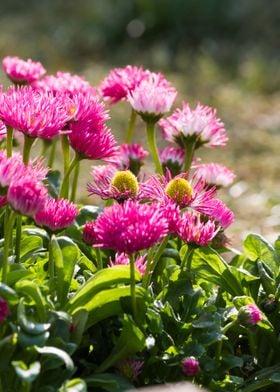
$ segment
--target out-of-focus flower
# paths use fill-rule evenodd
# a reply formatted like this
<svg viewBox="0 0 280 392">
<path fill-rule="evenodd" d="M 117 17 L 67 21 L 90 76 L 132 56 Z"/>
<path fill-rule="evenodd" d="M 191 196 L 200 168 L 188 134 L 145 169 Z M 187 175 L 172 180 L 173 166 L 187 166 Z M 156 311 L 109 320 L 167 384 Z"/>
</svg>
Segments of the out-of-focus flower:
<svg viewBox="0 0 280 392">
<path fill-rule="evenodd" d="M 112 267 L 118 265 L 129 265 L 130 263 L 130 261 L 129 256 L 124 253 L 120 253 L 120 254 L 117 253 L 113 262 L 110 258 L 110 261 L 109 266 Z M 146 270 L 146 263 L 147 265 L 146 259 L 146 255 L 144 255 L 136 257 L 135 262 L 135 266 L 136 268 L 140 273 L 143 276 Z"/>
<path fill-rule="evenodd" d="M 39 210 L 33 217 L 37 225 L 42 226 L 53 232 L 57 232 L 62 230 L 73 224 L 75 219 L 78 214 L 78 210 L 76 206 L 68 200 L 64 199 L 60 199 L 48 198 L 45 203 L 43 209 Z"/>
<path fill-rule="evenodd" d="M 230 226 L 233 222 L 234 218 L 234 214 L 233 213 L 221 200 L 213 198 L 212 200 L 211 200 L 206 204 L 198 207 L 197 210 L 202 213 L 214 219 L 218 224 L 220 226 L 224 229 L 225 229 Z"/>
<path fill-rule="evenodd" d="M 95 95 L 96 93 L 95 89 L 86 81 L 83 77 L 66 72 L 59 71 L 54 75 L 47 75 L 42 79 L 32 84 L 33 88 L 45 91 L 50 91 L 56 94 L 63 93 L 71 97 L 78 93 Z"/>
<path fill-rule="evenodd" d="M 10 312 L 9 306 L 7 302 L 4 298 L 0 297 L 0 324 L 5 321 L 8 316 Z"/>
<path fill-rule="evenodd" d="M 159 156 L 164 172 L 168 169 L 173 177 L 177 175 L 182 172 L 183 167 L 185 159 L 185 153 L 184 149 L 170 146 L 168 146 L 163 149 L 159 151 Z"/>
<path fill-rule="evenodd" d="M 141 167 L 144 163 L 144 159 L 147 157 L 148 153 L 141 145 L 137 144 L 124 144 L 120 146 L 120 150 L 119 161 L 117 165 L 121 170 L 128 169 L 137 176 L 139 173 Z"/>
<path fill-rule="evenodd" d="M 224 146 L 228 140 L 224 126 L 220 119 L 216 118 L 216 111 L 209 107 L 198 104 L 193 111 L 188 104 L 184 103 L 182 109 L 176 109 L 172 115 L 166 118 L 161 120 L 159 124 L 162 128 L 163 137 L 168 141 L 177 144 L 184 149 L 186 142 L 191 142 L 195 143 L 195 147 L 197 148 L 203 145 L 207 147 L 213 147 Z"/>
<path fill-rule="evenodd" d="M 95 194 L 99 196 L 103 199 L 108 199 L 112 198 L 121 201 L 128 199 L 133 199 L 137 196 L 139 187 L 137 179 L 133 173 L 129 170 L 125 170 L 121 171 L 115 170 L 114 166 L 110 165 L 105 167 L 107 175 L 104 176 L 104 169 L 102 176 L 99 169 L 103 167 L 93 168 L 92 172 L 93 178 L 93 184 L 88 184 L 87 188 L 91 195 Z"/>
<path fill-rule="evenodd" d="M 34 215 L 43 208 L 46 201 L 47 197 L 48 190 L 43 184 L 36 181 L 29 177 L 23 177 L 23 178 L 15 180 L 11 183 L 8 189 L 7 198 L 8 203 L 10 204 L 15 211 L 23 215 L 30 216 Z"/>
<path fill-rule="evenodd" d="M 235 178 L 235 174 L 229 169 L 223 165 L 214 163 L 207 164 L 202 164 L 194 166 L 196 176 L 204 180 L 209 186 L 222 187 L 226 187 L 232 184 Z"/>
<path fill-rule="evenodd" d="M 119 101 L 127 98 L 128 93 L 132 91 L 139 85 L 141 81 L 147 79 L 149 76 L 150 72 L 145 70 L 144 71 L 142 67 L 138 67 L 129 65 L 123 68 L 116 68 L 110 71 L 107 77 L 101 82 L 99 90 L 101 94 L 105 99 L 109 99 L 112 104 L 116 103 Z"/>
<path fill-rule="evenodd" d="M 144 363 L 143 361 L 136 360 L 131 358 L 127 358 L 117 363 L 116 367 L 125 378 L 131 381 L 135 381 L 140 374 L 141 374 Z"/>
<path fill-rule="evenodd" d="M 168 81 L 159 73 L 150 73 L 149 78 L 144 80 L 132 91 L 128 94 L 127 98 L 131 105 L 134 110 L 141 115 L 145 122 L 155 122 L 159 120 L 165 113 L 169 112 L 177 96 L 177 92 L 175 88 L 171 87 Z"/>
<path fill-rule="evenodd" d="M 199 365 L 199 361 L 195 357 L 191 356 L 183 359 L 181 363 L 181 368 L 183 373 L 188 376 L 196 376 L 200 370 Z"/>
<path fill-rule="evenodd" d="M 18 130 L 31 137 L 37 137 L 45 139 L 51 139 L 59 133 L 65 126 L 69 118 L 69 105 L 61 95 L 56 97 L 50 92 L 36 91 L 30 86 L 17 87 L 11 86 L 6 92 L 0 93 L 0 117 L 6 126 L 9 126 Z"/>
<path fill-rule="evenodd" d="M 238 314 L 238 321 L 242 324 L 246 326 L 252 325 L 256 325 L 262 319 L 262 315 L 260 309 L 254 304 L 249 304 L 240 308 Z"/>
<path fill-rule="evenodd" d="M 151 247 L 161 240 L 167 234 L 168 228 L 168 224 L 158 204 L 141 204 L 134 201 L 128 200 L 121 204 L 114 204 L 110 207 L 106 208 L 103 213 L 99 215 L 95 222 L 96 246 L 113 249 L 113 250 L 130 254 Z"/>
<path fill-rule="evenodd" d="M 85 224 L 83 231 L 83 240 L 86 244 L 91 245 L 93 245 L 95 242 L 95 238 L 96 238 L 94 230 L 95 224 L 95 222 L 94 221 L 90 221 Z"/>
<path fill-rule="evenodd" d="M 6 188 L 9 186 L 11 182 L 17 180 L 15 179 L 20 178 L 25 174 L 26 170 L 26 169 L 22 161 L 22 156 L 18 153 L 14 153 L 11 157 L 7 158 L 6 153 L 6 151 L 2 150 L 0 150 L 0 187 L 2 188 Z"/>
<path fill-rule="evenodd" d="M 6 134 L 7 130 L 5 125 L 0 119 L 0 141 L 4 136 L 5 138 Z"/>
<path fill-rule="evenodd" d="M 190 212 L 185 212 L 182 216 L 178 223 L 177 228 L 177 233 L 179 237 L 183 239 L 184 242 L 189 243 L 193 243 L 201 246 L 205 246 L 211 242 L 218 232 L 219 228 L 217 230 L 215 223 L 209 219 L 206 223 L 201 222 L 200 215 L 196 213 Z"/>
<path fill-rule="evenodd" d="M 20 84 L 28 84 L 33 82 L 39 79 L 47 72 L 40 62 L 35 62 L 30 59 L 26 60 L 26 61 L 16 56 L 8 56 L 4 58 L 2 63 L 4 71 L 9 78 L 15 83 Z"/>
</svg>

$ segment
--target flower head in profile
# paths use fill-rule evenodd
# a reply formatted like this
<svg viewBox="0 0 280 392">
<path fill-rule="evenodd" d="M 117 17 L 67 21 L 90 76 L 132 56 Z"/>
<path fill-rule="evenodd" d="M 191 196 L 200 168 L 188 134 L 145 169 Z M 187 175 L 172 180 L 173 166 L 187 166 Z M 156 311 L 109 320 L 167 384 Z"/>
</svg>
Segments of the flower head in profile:
<svg viewBox="0 0 280 392">
<path fill-rule="evenodd" d="M 260 309 L 254 304 L 249 304 L 240 308 L 238 314 L 238 319 L 240 323 L 246 326 L 252 325 L 256 325 L 262 319 L 262 315 Z"/>
<path fill-rule="evenodd" d="M 139 173 L 141 167 L 144 163 L 144 159 L 147 157 L 148 153 L 141 145 L 137 144 L 122 144 L 120 147 L 120 152 L 119 161 L 117 165 L 121 170 L 128 169 L 137 176 Z"/>
<path fill-rule="evenodd" d="M 26 60 L 26 61 L 16 56 L 8 56 L 4 58 L 2 63 L 4 71 L 9 78 L 16 84 L 29 84 L 39 79 L 47 72 L 40 62 L 35 62 L 30 59 Z"/>
<path fill-rule="evenodd" d="M 173 177 L 177 175 L 182 172 L 185 160 L 185 150 L 178 147 L 168 146 L 163 149 L 159 151 L 159 158 L 161 162 L 164 172 L 168 169 Z"/>
<path fill-rule="evenodd" d="M 33 217 L 37 225 L 44 227 L 53 232 L 57 232 L 62 230 L 72 225 L 75 219 L 78 214 L 78 210 L 76 206 L 67 199 L 60 199 L 48 198 L 45 203 L 43 208 L 36 213 Z"/>
<path fill-rule="evenodd" d="M 132 91 L 139 85 L 141 81 L 147 79 L 149 75 L 150 71 L 145 71 L 142 67 L 138 67 L 129 65 L 123 68 L 116 68 L 110 71 L 108 75 L 101 83 L 99 89 L 101 94 L 105 99 L 109 99 L 112 104 L 116 103 L 121 100 L 127 99 L 128 93 Z"/>
<path fill-rule="evenodd" d="M 61 96 L 55 97 L 51 92 L 35 91 L 31 86 L 16 87 L 12 86 L 7 91 L 0 94 L 0 117 L 6 126 L 9 126 L 18 130 L 31 137 L 37 137 L 45 139 L 51 139 L 59 133 L 64 127 L 69 119 L 68 103 L 65 103 L 65 99 Z"/>
<path fill-rule="evenodd" d="M 139 375 L 141 374 L 144 363 L 145 362 L 141 361 L 135 359 L 129 358 L 127 358 L 123 360 L 119 362 L 118 362 L 116 366 L 120 373 L 127 379 L 131 381 L 131 382 L 136 380 Z"/>
<path fill-rule="evenodd" d="M 172 115 L 166 118 L 161 120 L 159 124 L 162 128 L 163 137 L 168 141 L 177 144 L 184 149 L 186 142 L 190 141 L 195 142 L 195 147 L 197 148 L 203 145 L 207 147 L 213 147 L 224 146 L 228 140 L 224 126 L 220 119 L 216 118 L 216 111 L 209 107 L 198 104 L 193 111 L 187 103 L 183 103 L 182 109 L 176 109 Z"/>
<path fill-rule="evenodd" d="M 207 204 L 200 206 L 199 206 L 197 210 L 203 214 L 204 214 L 216 221 L 219 226 L 224 229 L 228 227 L 232 224 L 234 219 L 234 215 L 232 211 L 220 200 L 215 198 L 212 198 Z"/>
<path fill-rule="evenodd" d="M 200 370 L 199 365 L 199 360 L 192 356 L 188 357 L 187 357 L 182 360 L 181 365 L 182 372 L 187 376 L 196 376 Z"/>
<path fill-rule="evenodd" d="M 137 196 L 139 187 L 137 178 L 131 171 L 127 170 L 123 170 L 119 171 L 112 165 L 106 166 L 99 166 L 94 167 L 92 171 L 93 183 L 89 184 L 87 188 L 91 195 L 97 195 L 104 199 L 110 199 L 112 198 L 119 201 L 123 201 L 127 199 L 133 199 Z"/>
<path fill-rule="evenodd" d="M 118 265 L 129 265 L 130 261 L 129 256 L 124 253 L 117 253 L 114 261 L 110 260 L 109 266 L 112 267 Z M 143 255 L 141 256 L 137 256 L 135 260 L 135 266 L 142 276 L 145 274 L 147 262 L 146 259 L 147 255 Z"/>
<path fill-rule="evenodd" d="M 22 156 L 18 153 L 14 153 L 11 157 L 7 157 L 6 152 L 5 150 L 0 150 L 0 188 L 6 188 L 10 185 L 13 180 L 14 182 L 17 178 L 21 178 L 26 172 L 26 169 L 22 161 Z"/>
<path fill-rule="evenodd" d="M 49 91 L 55 94 L 60 94 L 62 93 L 70 97 L 78 93 L 95 95 L 96 93 L 95 89 L 91 86 L 89 82 L 86 81 L 83 77 L 66 72 L 59 71 L 54 75 L 47 75 L 42 79 L 32 84 L 34 88 L 45 91 Z"/>
<path fill-rule="evenodd" d="M 118 252 L 123 252 L 129 254 L 151 247 L 157 243 L 167 234 L 168 228 L 168 224 L 158 204 L 141 204 L 132 200 L 128 200 L 121 204 L 114 203 L 111 207 L 106 208 L 103 213 L 99 215 L 95 222 L 96 246 L 113 249 Z"/>
<path fill-rule="evenodd" d="M 235 178 L 235 174 L 228 168 L 221 164 L 210 163 L 208 164 L 202 164 L 194 166 L 196 176 L 204 180 L 209 186 L 222 187 L 226 187 L 232 184 Z"/>
<path fill-rule="evenodd" d="M 2 297 L 0 297 L 0 324 L 4 322 L 10 313 L 10 309 L 8 304 L 6 300 Z"/>
<path fill-rule="evenodd" d="M 199 214 L 192 212 L 185 212 L 180 219 L 177 226 L 177 234 L 184 242 L 188 243 L 192 243 L 201 246 L 205 246 L 209 244 L 217 234 L 219 232 L 219 228 L 217 228 L 214 222 L 210 220 L 206 222 L 202 222 Z"/>
<path fill-rule="evenodd" d="M 177 92 L 175 88 L 171 87 L 169 82 L 164 78 L 162 74 L 158 73 L 150 73 L 149 78 L 142 81 L 134 90 L 129 93 L 127 98 L 133 109 L 147 122 L 155 122 L 159 120 L 164 114 L 169 112 L 177 96 Z"/>
</svg>

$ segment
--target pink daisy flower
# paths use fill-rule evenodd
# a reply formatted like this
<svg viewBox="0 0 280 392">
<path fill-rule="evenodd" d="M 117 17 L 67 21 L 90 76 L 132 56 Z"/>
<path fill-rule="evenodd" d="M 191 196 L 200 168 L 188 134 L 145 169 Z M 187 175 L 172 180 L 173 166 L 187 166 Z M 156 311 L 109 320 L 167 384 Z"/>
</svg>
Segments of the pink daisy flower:
<svg viewBox="0 0 280 392">
<path fill-rule="evenodd" d="M 136 199 L 138 192 L 138 188 L 139 188 L 137 179 L 131 171 L 127 170 L 119 171 L 116 167 L 112 165 L 106 166 L 99 166 L 93 167 L 92 174 L 93 182 L 92 184 L 88 184 L 87 188 L 91 195 L 96 195 L 100 196 L 104 200 L 112 198 L 116 200 L 121 201 L 128 199 Z"/>
<path fill-rule="evenodd" d="M 117 103 L 118 101 L 126 99 L 129 92 L 133 91 L 140 83 L 143 80 L 147 79 L 150 73 L 149 71 L 145 71 L 142 67 L 138 67 L 129 65 L 124 68 L 116 68 L 110 71 L 109 75 L 102 81 L 100 85 L 99 90 L 102 96 L 106 99 L 110 99 L 111 104 Z"/>
<path fill-rule="evenodd" d="M 57 232 L 62 230 L 72 225 L 75 219 L 78 214 L 78 210 L 76 206 L 68 200 L 62 199 L 58 199 L 50 198 L 46 200 L 46 201 L 42 209 L 37 212 L 33 217 L 37 225 L 42 226 L 53 232 Z"/>
<path fill-rule="evenodd" d="M 223 165 L 219 164 L 211 163 L 207 164 L 202 164 L 195 166 L 194 167 L 196 176 L 204 180 L 209 186 L 224 187 L 231 185 L 235 178 L 235 174 L 229 169 Z"/>
<path fill-rule="evenodd" d="M 113 262 L 110 258 L 109 266 L 112 267 L 118 265 L 129 265 L 130 263 L 130 261 L 129 256 L 124 253 L 120 253 L 120 254 L 117 253 L 115 257 L 115 259 Z M 147 255 L 142 255 L 144 256 L 140 256 L 136 257 L 135 262 L 135 266 L 142 276 L 145 274 L 147 262 L 146 259 Z"/>
<path fill-rule="evenodd" d="M 192 377 L 197 375 L 200 370 L 199 366 L 199 362 L 195 357 L 191 356 L 189 357 L 187 357 L 182 360 L 181 365 L 182 372 L 187 376 L 191 376 Z"/>
<path fill-rule="evenodd" d="M 219 227 L 217 230 L 215 223 L 209 219 L 206 223 L 201 222 L 200 215 L 192 212 L 185 212 L 178 222 L 177 230 L 177 234 L 184 242 L 189 243 L 193 243 L 201 246 L 205 246 L 209 244 L 219 231 Z"/>
<path fill-rule="evenodd" d="M 2 63 L 4 71 L 9 78 L 14 82 L 18 84 L 28 84 L 42 77 L 46 73 L 45 69 L 40 62 L 35 62 L 30 59 L 26 61 L 15 56 L 8 56 L 4 58 Z"/>
<path fill-rule="evenodd" d="M 2 150 L 0 150 L 0 187 L 4 188 L 8 187 L 11 183 L 11 182 L 21 178 L 26 173 L 26 169 L 22 161 L 22 156 L 18 153 L 14 153 L 12 157 L 7 158 L 6 153 L 6 151 Z"/>
<path fill-rule="evenodd" d="M 46 187 L 42 184 L 35 181 L 29 177 L 23 177 L 23 178 L 15 180 L 11 183 L 8 189 L 7 200 L 14 210 L 23 215 L 30 216 L 34 215 L 43 208 L 47 198 L 48 191 Z"/>
<path fill-rule="evenodd" d="M 87 222 L 84 227 L 83 232 L 83 240 L 86 244 L 91 245 L 93 245 L 95 242 L 95 238 L 96 238 L 94 230 L 95 225 L 95 221 L 90 221 L 92 222 Z"/>
<path fill-rule="evenodd" d="M 182 172 L 185 160 L 185 153 L 184 149 L 170 146 L 168 146 L 163 149 L 159 151 L 159 158 L 161 163 L 164 170 L 168 169 L 173 177 L 177 175 Z"/>
<path fill-rule="evenodd" d="M 0 141 L 4 136 L 5 138 L 6 134 L 7 130 L 5 125 L 0 119 Z"/>
<path fill-rule="evenodd" d="M 177 92 L 175 88 L 171 87 L 168 81 L 160 74 L 150 73 L 149 79 L 145 79 L 132 91 L 128 94 L 127 98 L 132 107 L 136 112 L 140 114 L 143 119 L 148 122 L 155 122 L 159 120 L 165 113 L 169 112 L 177 96 Z"/>
<path fill-rule="evenodd" d="M 10 311 L 9 306 L 7 302 L 4 298 L 0 297 L 0 324 L 3 323 L 10 313 Z"/>
<path fill-rule="evenodd" d="M 78 92 L 69 98 L 68 97 L 69 105 L 69 110 L 71 117 L 70 121 L 83 123 L 86 128 L 93 128 L 95 129 L 104 126 L 105 121 L 110 120 L 109 111 L 105 109 L 105 106 L 103 102 L 102 103 L 98 97 L 89 93 Z"/>
<path fill-rule="evenodd" d="M 141 374 L 144 363 L 143 361 L 136 360 L 131 358 L 127 358 L 119 362 L 116 366 L 122 375 L 123 376 L 127 379 L 131 381 L 135 381 L 140 374 Z"/>
<path fill-rule="evenodd" d="M 192 141 L 196 143 L 196 149 L 202 145 L 208 147 L 224 146 L 228 140 L 224 126 L 220 119 L 217 118 L 215 109 L 198 104 L 193 111 L 187 103 L 183 103 L 182 109 L 176 109 L 172 115 L 166 118 L 161 120 L 159 124 L 162 128 L 163 137 L 170 142 L 177 143 L 180 147 L 184 148 L 187 141 Z"/>
<path fill-rule="evenodd" d="M 260 309 L 254 304 L 249 304 L 240 308 L 238 314 L 238 319 L 240 323 L 248 326 L 249 325 L 256 325 L 262 319 L 262 315 Z"/>
<path fill-rule="evenodd" d="M 141 167 L 144 163 L 144 159 L 148 156 L 148 151 L 144 150 L 144 149 L 141 145 L 137 144 L 124 144 L 120 146 L 120 151 L 119 162 L 117 165 L 121 170 L 128 169 L 134 173 L 136 175 L 138 175 Z"/>
<path fill-rule="evenodd" d="M 16 129 L 31 137 L 37 137 L 45 139 L 51 139 L 59 133 L 61 129 L 63 129 L 69 119 L 69 115 L 68 104 L 65 103 L 65 99 L 61 96 L 56 97 L 50 92 L 48 93 L 40 91 L 36 91 L 29 86 L 17 87 L 12 86 L 5 92 L 0 95 L 0 117 L 5 124 L 6 125 Z"/>
<path fill-rule="evenodd" d="M 55 94 L 63 93 L 71 97 L 75 94 L 79 93 L 96 95 L 95 89 L 82 77 L 66 72 L 59 71 L 54 75 L 46 75 L 43 79 L 32 84 L 33 87 L 40 90 L 53 92 Z"/>
<path fill-rule="evenodd" d="M 220 226 L 224 229 L 225 229 L 230 226 L 233 222 L 234 218 L 234 214 L 233 213 L 221 200 L 213 198 L 212 200 L 211 200 L 206 204 L 199 206 L 198 205 L 197 211 L 210 217 L 215 220 L 218 224 Z"/>
<path fill-rule="evenodd" d="M 122 252 L 130 254 L 151 247 L 157 243 L 167 234 L 168 228 L 167 222 L 162 213 L 159 205 L 153 204 L 141 204 L 134 201 L 128 200 L 121 204 L 114 204 L 110 207 L 106 208 L 102 214 L 100 214 L 95 222 L 96 246 L 113 249 L 118 252 Z"/>
</svg>

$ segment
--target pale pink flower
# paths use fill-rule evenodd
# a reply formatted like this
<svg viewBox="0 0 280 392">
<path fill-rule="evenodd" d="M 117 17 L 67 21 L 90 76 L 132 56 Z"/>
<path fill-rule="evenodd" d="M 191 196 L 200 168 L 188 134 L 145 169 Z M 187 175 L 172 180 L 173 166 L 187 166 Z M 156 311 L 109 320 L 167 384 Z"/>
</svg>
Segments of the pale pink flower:
<svg viewBox="0 0 280 392">
<path fill-rule="evenodd" d="M 141 115 L 144 120 L 149 122 L 150 121 L 155 122 L 159 120 L 165 113 L 169 112 L 177 96 L 177 92 L 175 88 L 171 87 L 168 81 L 160 74 L 150 73 L 149 79 L 145 79 L 132 91 L 128 94 L 127 98 L 131 105 L 134 110 Z"/>
<path fill-rule="evenodd" d="M 26 61 L 15 56 L 8 56 L 4 58 L 2 62 L 4 71 L 9 78 L 14 82 L 20 84 L 28 84 L 42 77 L 46 73 L 45 69 L 40 62 L 35 62 L 30 59 L 26 60 Z"/>
<path fill-rule="evenodd" d="M 164 173 L 167 168 L 170 172 L 172 176 L 175 176 L 182 172 L 185 160 L 185 150 L 181 148 L 169 146 L 168 146 L 163 149 L 159 151 L 159 158 L 161 163 L 164 170 Z"/>
<path fill-rule="evenodd" d="M 144 363 L 143 361 L 136 360 L 131 358 L 127 358 L 117 363 L 116 367 L 120 372 L 122 376 L 131 381 L 135 381 L 140 374 L 141 374 Z"/>
<path fill-rule="evenodd" d="M 219 228 L 217 228 L 214 222 L 210 220 L 206 222 L 202 222 L 199 214 L 192 212 L 185 212 L 180 219 L 177 226 L 177 233 L 180 238 L 182 238 L 184 242 L 189 243 L 193 243 L 201 246 L 205 246 L 209 244 L 217 234 L 219 232 Z"/>
<path fill-rule="evenodd" d="M 0 150 L 0 187 L 4 188 L 8 187 L 11 183 L 13 181 L 15 181 L 25 175 L 26 171 L 26 169 L 22 161 L 22 156 L 18 153 L 14 153 L 11 157 L 7 158 L 6 153 L 6 151 L 2 150 Z"/>
<path fill-rule="evenodd" d="M 199 365 L 199 360 L 192 356 L 188 357 L 187 357 L 182 360 L 181 365 L 182 372 L 187 376 L 191 376 L 192 377 L 197 375 L 200 370 Z"/>
<path fill-rule="evenodd" d="M 95 242 L 95 238 L 96 238 L 94 230 L 95 225 L 95 221 L 89 221 L 91 222 L 86 222 L 86 223 L 83 230 L 83 240 L 86 244 L 91 245 L 93 245 Z"/>
<path fill-rule="evenodd" d="M 231 185 L 235 178 L 234 172 L 229 169 L 221 164 L 210 163 L 208 164 L 202 164 L 194 166 L 196 176 L 204 180 L 209 186 L 224 187 Z"/>
<path fill-rule="evenodd" d="M 240 308 L 238 314 L 238 320 L 239 320 L 241 324 L 248 325 L 255 325 L 260 321 L 262 320 L 262 315 L 260 309 L 254 304 L 249 304 Z"/>
<path fill-rule="evenodd" d="M 6 300 L 2 297 L 0 297 L 0 324 L 4 322 L 10 313 L 10 309 L 8 304 Z"/>
<path fill-rule="evenodd" d="M 184 148 L 187 141 L 191 141 L 196 143 L 196 149 L 202 145 L 210 147 L 224 146 L 228 140 L 224 126 L 220 119 L 216 118 L 216 110 L 209 107 L 198 104 L 193 111 L 187 103 L 183 103 L 182 109 L 176 109 L 172 115 L 160 121 L 159 123 L 162 128 L 163 137 L 170 142 L 177 143 L 180 147 Z"/>
<path fill-rule="evenodd" d="M 42 209 L 37 212 L 33 217 L 37 225 L 44 227 L 53 232 L 57 232 L 62 230 L 72 225 L 75 219 L 78 214 L 78 210 L 76 206 L 68 200 L 64 199 L 60 199 L 48 198 L 45 203 Z"/>
<path fill-rule="evenodd" d="M 144 149 L 141 145 L 137 144 L 122 144 L 120 147 L 120 153 L 119 160 L 117 164 L 118 168 L 122 170 L 127 169 L 131 171 L 136 175 L 138 175 L 141 167 L 144 163 L 144 159 L 148 156 L 148 151 L 144 150 Z"/>
<path fill-rule="evenodd" d="M 110 207 L 106 208 L 103 213 L 99 215 L 95 222 L 96 246 L 113 249 L 113 250 L 130 254 L 151 247 L 157 243 L 167 234 L 168 226 L 166 219 L 164 217 L 159 205 L 155 204 L 141 204 L 134 201 L 128 200 L 121 204 L 115 203 Z"/>
<path fill-rule="evenodd" d="M 31 137 L 37 137 L 45 139 L 51 139 L 63 129 L 69 119 L 69 110 L 64 98 L 60 96 L 55 97 L 51 92 L 35 91 L 31 86 L 15 87 L 11 86 L 6 92 L 0 94 L 0 118 L 6 125 L 16 129 Z"/>
<path fill-rule="evenodd" d="M 128 93 L 132 91 L 139 85 L 141 81 L 147 79 L 149 76 L 150 72 L 145 70 L 144 71 L 142 67 L 138 67 L 129 65 L 123 68 L 116 68 L 110 71 L 108 75 L 101 83 L 99 89 L 102 96 L 106 99 L 110 99 L 111 104 L 117 103 L 119 101 L 127 98 Z"/>
<path fill-rule="evenodd" d="M 89 82 L 82 77 L 68 72 L 57 71 L 56 75 L 48 75 L 39 81 L 32 84 L 34 88 L 46 91 L 50 91 L 56 94 L 63 93 L 71 97 L 77 93 L 90 94 L 95 95 L 96 93 L 95 89 L 91 86 Z"/>
<path fill-rule="evenodd" d="M 115 259 L 113 262 L 110 258 L 109 266 L 112 267 L 118 265 L 129 265 L 130 263 L 130 261 L 129 256 L 124 253 L 117 253 L 115 257 Z M 143 255 L 141 256 L 137 256 L 135 260 L 135 266 L 142 276 L 145 274 L 147 262 L 146 259 L 147 255 Z"/>
<path fill-rule="evenodd" d="M 48 191 L 46 187 L 42 184 L 36 181 L 29 177 L 23 177 L 12 182 L 8 188 L 7 199 L 8 202 L 12 207 L 15 211 L 23 215 L 30 216 L 34 215 L 43 208 L 47 198 Z"/>
</svg>

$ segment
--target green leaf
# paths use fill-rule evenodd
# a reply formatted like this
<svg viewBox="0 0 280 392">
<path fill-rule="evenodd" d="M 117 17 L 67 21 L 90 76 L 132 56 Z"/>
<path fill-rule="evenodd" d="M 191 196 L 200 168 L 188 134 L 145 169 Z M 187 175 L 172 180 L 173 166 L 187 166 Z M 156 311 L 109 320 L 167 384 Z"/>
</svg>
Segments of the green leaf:
<svg viewBox="0 0 280 392">
<path fill-rule="evenodd" d="M 31 384 L 38 376 L 40 373 L 41 367 L 40 362 L 36 361 L 37 362 L 34 362 L 28 366 L 22 361 L 13 361 L 12 364 L 18 377 L 22 380 L 26 382 Z"/>
<path fill-rule="evenodd" d="M 136 326 L 132 319 L 125 315 L 123 322 L 123 328 L 121 334 L 116 343 L 112 352 L 106 359 L 96 370 L 96 372 L 102 372 L 106 370 L 111 367 L 119 361 L 123 359 L 127 358 L 137 352 L 141 352 L 145 347 L 146 343 L 145 337 L 141 330 Z"/>
<path fill-rule="evenodd" d="M 77 345 L 79 345 L 82 339 L 84 331 L 85 330 L 88 318 L 88 313 L 85 309 L 81 308 L 74 314 L 72 320 L 74 327 L 74 329 L 72 333 L 72 337 L 74 341 Z"/>
<path fill-rule="evenodd" d="M 18 296 L 16 292 L 11 288 L 7 285 L 2 282 L 0 282 L 0 297 L 2 297 L 6 299 L 9 303 L 10 304 L 14 304 L 18 302 Z"/>
<path fill-rule="evenodd" d="M 93 296 L 102 290 L 120 284 L 130 283 L 130 270 L 129 266 L 120 265 L 110 268 L 104 269 L 99 271 L 83 285 L 79 291 L 71 298 L 66 306 L 66 309 L 71 312 L 72 312 L 79 307 L 83 307 L 87 302 L 91 300 Z M 140 281 L 141 277 L 140 273 L 137 271 L 135 271 L 135 275 L 136 281 Z"/>
<path fill-rule="evenodd" d="M 20 248 L 20 256 L 22 262 L 26 260 L 31 256 L 35 257 L 34 256 L 35 253 L 42 250 L 43 248 L 43 241 L 41 237 L 34 235 L 27 235 L 29 236 L 25 236 L 21 239 Z"/>
<path fill-rule="evenodd" d="M 52 170 L 52 169 L 48 171 L 47 176 L 47 181 L 49 194 L 53 197 L 58 197 L 60 188 L 61 180 L 61 173 L 57 170 Z"/>
<path fill-rule="evenodd" d="M 81 379 L 77 378 L 66 382 L 59 390 L 59 392 L 87 392 L 87 387 L 86 382 Z"/>
<path fill-rule="evenodd" d="M 106 373 L 102 373 L 85 378 L 86 383 L 87 382 L 88 386 L 95 388 L 104 390 L 110 392 L 122 392 L 127 390 L 131 390 L 135 389 L 134 386 L 121 376 L 116 374 Z"/>
<path fill-rule="evenodd" d="M 32 298 L 36 305 L 38 314 L 40 321 L 44 321 L 46 317 L 45 301 L 40 290 L 38 285 L 35 282 L 26 280 L 20 280 L 20 281 L 16 283 L 15 287 L 16 291 Z"/>
<path fill-rule="evenodd" d="M 245 253 L 250 260 L 255 261 L 260 258 L 266 265 L 276 278 L 279 268 L 279 259 L 277 254 L 275 250 L 271 244 L 267 242 L 264 238 L 259 235 L 255 234 L 248 235 L 243 244 Z"/>
<path fill-rule="evenodd" d="M 98 216 L 103 210 L 103 208 L 96 206 L 87 205 L 85 206 L 84 206 L 80 209 L 78 217 L 76 219 L 77 222 L 79 226 L 85 225 L 84 224 L 88 221 L 95 220 Z"/>
<path fill-rule="evenodd" d="M 19 324 L 23 330 L 27 333 L 31 335 L 39 335 L 44 333 L 50 329 L 51 325 L 50 323 L 38 323 L 34 321 L 28 320 L 25 313 L 25 307 L 23 302 L 24 300 L 25 299 L 21 298 L 18 305 L 17 314 L 17 319 Z"/>
<path fill-rule="evenodd" d="M 7 283 L 9 286 L 13 286 L 16 282 L 18 282 L 22 279 L 31 279 L 35 277 L 34 273 L 26 269 L 23 265 L 19 264 L 13 264 L 10 266 L 10 270 L 8 273 L 7 279 Z"/>
<path fill-rule="evenodd" d="M 64 363 L 65 367 L 70 371 L 74 371 L 74 364 L 70 356 L 64 351 L 55 347 L 49 346 L 40 347 L 34 346 L 35 350 L 40 354 L 48 356 L 53 356 L 60 360 L 60 361 Z"/>
</svg>

